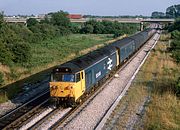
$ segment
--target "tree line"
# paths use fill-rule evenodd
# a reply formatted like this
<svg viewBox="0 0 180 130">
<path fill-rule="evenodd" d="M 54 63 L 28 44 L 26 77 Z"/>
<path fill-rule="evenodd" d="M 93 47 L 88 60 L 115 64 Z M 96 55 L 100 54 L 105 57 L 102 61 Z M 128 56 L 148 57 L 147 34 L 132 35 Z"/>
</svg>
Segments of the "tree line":
<svg viewBox="0 0 180 130">
<path fill-rule="evenodd" d="M 165 14 L 164 12 L 160 12 L 156 11 L 152 12 L 152 13 L 151 17 L 154 18 L 176 18 L 180 17 L 180 4 L 176 5 L 173 5 L 167 8 Z"/>
</svg>

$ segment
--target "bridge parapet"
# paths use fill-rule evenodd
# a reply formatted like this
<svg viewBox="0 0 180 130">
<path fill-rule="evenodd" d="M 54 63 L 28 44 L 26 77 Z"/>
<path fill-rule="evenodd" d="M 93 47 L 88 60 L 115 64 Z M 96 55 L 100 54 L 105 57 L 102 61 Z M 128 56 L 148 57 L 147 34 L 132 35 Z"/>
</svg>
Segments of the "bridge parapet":
<svg viewBox="0 0 180 130">
<path fill-rule="evenodd" d="M 93 20 L 94 20 L 102 22 L 103 20 L 108 21 L 113 21 L 111 22 L 116 21 L 122 23 L 135 23 L 150 22 L 163 22 L 161 23 L 165 22 L 163 23 L 171 22 L 171 23 L 175 21 L 175 19 L 150 19 L 134 18 L 93 18 Z M 26 24 L 26 22 L 28 18 L 22 18 L 6 17 L 4 18 L 6 22 L 11 23 L 22 23 Z M 71 22 L 79 23 L 83 23 L 88 21 L 92 18 L 82 18 L 80 19 L 70 19 Z M 42 19 L 40 18 L 35 18 L 39 21 Z"/>
</svg>

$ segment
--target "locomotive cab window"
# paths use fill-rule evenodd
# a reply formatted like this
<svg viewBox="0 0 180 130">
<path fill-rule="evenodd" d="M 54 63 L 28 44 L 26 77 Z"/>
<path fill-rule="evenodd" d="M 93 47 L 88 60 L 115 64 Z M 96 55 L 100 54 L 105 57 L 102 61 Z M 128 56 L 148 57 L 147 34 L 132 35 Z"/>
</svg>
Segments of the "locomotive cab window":
<svg viewBox="0 0 180 130">
<path fill-rule="evenodd" d="M 64 82 L 75 82 L 75 75 L 73 74 L 64 74 L 58 73 L 54 73 L 52 76 L 52 81 L 57 82 L 61 81 Z"/>
<path fill-rule="evenodd" d="M 80 73 L 76 74 L 76 82 L 79 82 L 80 80 Z"/>
<path fill-rule="evenodd" d="M 83 80 L 83 72 L 81 72 L 81 77 Z"/>
</svg>

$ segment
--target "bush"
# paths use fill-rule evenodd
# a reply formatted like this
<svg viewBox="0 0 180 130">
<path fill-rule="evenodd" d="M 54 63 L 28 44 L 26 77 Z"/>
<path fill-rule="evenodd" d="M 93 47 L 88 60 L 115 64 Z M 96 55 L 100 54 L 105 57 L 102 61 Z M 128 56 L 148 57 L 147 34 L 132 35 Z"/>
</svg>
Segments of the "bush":
<svg viewBox="0 0 180 130">
<path fill-rule="evenodd" d="M 46 23 L 41 23 L 43 24 L 37 24 L 34 26 L 33 26 L 30 28 L 33 33 L 33 34 L 38 41 L 46 40 L 46 39 L 55 37 L 57 35 L 58 31 L 57 27 L 54 26 Z M 33 40 L 33 39 L 31 40 L 35 42 L 37 42 Z"/>
<path fill-rule="evenodd" d="M 177 61 L 175 62 L 180 63 L 180 50 L 173 50 L 172 53 L 172 57 Z"/>
<path fill-rule="evenodd" d="M 174 39 L 180 39 L 180 31 L 174 30 L 176 31 L 171 32 L 171 38 Z"/>
<path fill-rule="evenodd" d="M 99 23 L 97 23 L 94 27 L 94 31 L 92 31 L 96 34 L 102 34 L 103 33 L 105 28 L 103 24 Z"/>
<path fill-rule="evenodd" d="M 168 27 L 168 31 L 171 32 L 175 30 L 176 30 L 180 31 L 180 18 L 179 18 L 177 19 L 176 19 L 175 23 L 171 25 Z"/>
<path fill-rule="evenodd" d="M 31 38 L 33 34 L 31 30 L 29 30 L 29 28 L 23 25 L 17 24 L 12 24 L 8 26 L 10 27 L 10 29 L 14 31 L 14 32 L 17 36 L 18 37 L 23 41 L 26 41 L 31 42 Z"/>
<path fill-rule="evenodd" d="M 20 63 L 27 62 L 30 58 L 31 57 L 30 46 L 26 43 L 20 42 L 22 43 L 14 43 L 12 47 L 12 53 L 14 54 L 13 61 L 16 63 Z"/>
<path fill-rule="evenodd" d="M 85 33 L 85 34 L 89 33 L 93 33 L 94 28 L 93 27 L 92 25 L 88 24 L 86 25 L 81 29 L 81 33 Z"/>
<path fill-rule="evenodd" d="M 81 28 L 80 24 L 74 23 L 72 23 L 70 27 L 71 32 L 74 33 L 79 33 Z"/>
<path fill-rule="evenodd" d="M 12 61 L 12 54 L 11 53 L 6 47 L 3 43 L 0 43 L 0 63 L 4 64 L 8 64 L 9 65 Z"/>
<path fill-rule="evenodd" d="M 27 21 L 27 27 L 31 27 L 36 25 L 37 23 L 38 25 L 38 21 L 34 18 L 29 18 Z"/>
</svg>

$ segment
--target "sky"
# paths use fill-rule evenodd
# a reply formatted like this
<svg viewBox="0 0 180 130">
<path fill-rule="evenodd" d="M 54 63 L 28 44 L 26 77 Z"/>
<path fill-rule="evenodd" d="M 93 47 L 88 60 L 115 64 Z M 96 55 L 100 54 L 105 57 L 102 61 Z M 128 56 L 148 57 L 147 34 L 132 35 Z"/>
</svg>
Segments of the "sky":
<svg viewBox="0 0 180 130">
<path fill-rule="evenodd" d="M 19 14 L 24 15 L 28 15 L 35 14 L 33 15 L 41 14 L 45 14 L 51 12 L 55 12 L 61 10 L 69 12 L 67 13 L 75 14 L 92 15 L 109 16 L 130 15 L 139 15 L 150 16 L 153 11 L 158 11 L 165 12 L 166 8 L 172 5 L 176 4 L 180 4 L 180 0 L 0 0 L 0 11 L 5 11 L 3 12 L 7 15 L 17 15 Z"/>
</svg>

